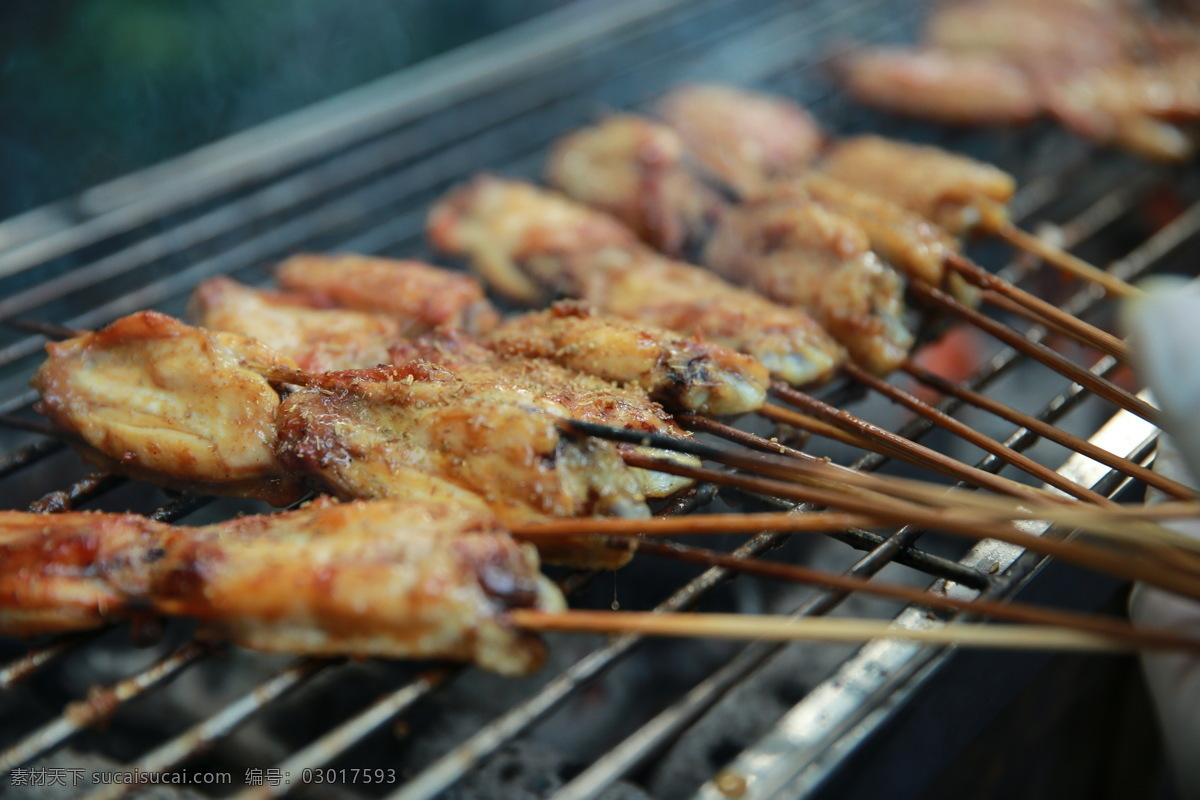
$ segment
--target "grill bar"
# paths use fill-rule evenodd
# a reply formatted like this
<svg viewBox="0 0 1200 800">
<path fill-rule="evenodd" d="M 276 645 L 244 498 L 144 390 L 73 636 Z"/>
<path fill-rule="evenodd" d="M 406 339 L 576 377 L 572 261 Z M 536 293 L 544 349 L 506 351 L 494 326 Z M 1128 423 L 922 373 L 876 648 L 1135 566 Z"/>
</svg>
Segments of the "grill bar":
<svg viewBox="0 0 1200 800">
<path fill-rule="evenodd" d="M 285 775 L 300 776 L 305 771 L 323 766 L 428 695 L 459 671 L 458 667 L 428 671 L 417 679 L 401 687 L 342 724 L 280 764 Z M 270 784 L 250 789 L 236 795 L 237 800 L 251 800 L 282 796 L 300 783 L 298 781 L 275 786 Z"/>
<path fill-rule="evenodd" d="M 176 767 L 217 740 L 228 735 L 255 713 L 329 666 L 330 662 L 320 659 L 305 659 L 286 668 L 210 717 L 190 728 L 184 733 L 149 752 L 130 765 L 130 770 L 137 773 L 150 773 L 165 772 Z M 115 800 L 139 788 L 134 784 L 110 784 L 87 795 L 84 800 Z"/>
<path fill-rule="evenodd" d="M 23 765 L 59 746 L 88 727 L 111 716 L 122 704 L 139 696 L 177 675 L 184 669 L 210 653 L 211 648 L 195 642 L 190 642 L 142 672 L 104 688 L 93 688 L 88 697 L 67 706 L 62 716 L 43 726 L 0 755 L 0 771 L 6 772 Z"/>
</svg>

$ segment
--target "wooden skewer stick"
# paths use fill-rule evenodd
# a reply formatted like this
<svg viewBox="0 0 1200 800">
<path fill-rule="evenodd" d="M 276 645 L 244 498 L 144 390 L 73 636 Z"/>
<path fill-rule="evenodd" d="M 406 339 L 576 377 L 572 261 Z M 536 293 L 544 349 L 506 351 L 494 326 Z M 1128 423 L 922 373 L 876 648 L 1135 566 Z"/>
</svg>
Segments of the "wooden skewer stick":
<svg viewBox="0 0 1200 800">
<path fill-rule="evenodd" d="M 506 615 L 513 626 L 527 630 L 586 633 L 631 634 L 692 638 L 857 643 L 879 638 L 906 640 L 932 645 L 951 645 L 997 649 L 1122 653 L 1136 649 L 1132 643 L 1117 637 L 1056 626 L 1028 625 L 991 625 L 972 623 L 953 623 L 922 629 L 903 628 L 886 621 L 816 617 L 797 618 L 767 615 L 692 613 L 583 611 L 544 612 L 526 609 L 513 609 Z"/>
<path fill-rule="evenodd" d="M 782 383 L 772 383 L 773 392 L 782 399 L 806 412 L 817 414 L 841 428 L 865 435 L 871 439 L 889 455 L 975 486 L 998 493 L 1030 500 L 1046 499 L 1053 496 L 1045 492 L 975 468 L 878 427 L 840 409 L 835 408 L 819 400 Z M 762 413 L 767 412 L 772 419 L 787 422 L 789 417 L 787 410 L 767 403 Z"/>
<path fill-rule="evenodd" d="M 626 463 L 638 467 L 731 486 L 766 495 L 843 509 L 899 524 L 911 524 L 975 539 L 995 539 L 1125 579 L 1138 580 L 1200 600 L 1200 581 L 1193 575 L 1125 553 L 1118 553 L 1071 541 L 1065 541 L 1026 533 L 1008 524 L 967 519 L 949 512 L 900 501 L 880 502 L 875 498 L 864 498 L 841 491 L 717 471 L 631 453 L 624 456 Z"/>
<path fill-rule="evenodd" d="M 953 396 L 1046 438 L 1107 466 L 1144 482 L 1176 497 L 1189 499 L 1197 497 L 1196 491 L 1126 458 L 1121 457 L 1039 419 L 1019 411 L 986 395 L 961 386 L 916 365 L 911 360 L 905 362 L 902 369 L 917 380 L 944 394 Z"/>
<path fill-rule="evenodd" d="M 872 516 L 839 512 L 809 512 L 801 514 L 785 512 L 750 514 L 696 514 L 684 516 L 646 519 L 610 518 L 563 518 L 519 524 L 508 528 L 514 537 L 534 541 L 584 535 L 665 537 L 677 535 L 755 534 L 768 530 L 784 533 L 823 533 L 851 528 L 868 528 L 891 527 L 891 523 Z"/>
<path fill-rule="evenodd" d="M 1129 363 L 1131 359 L 1131 349 L 1127 343 L 1109 333 L 1089 324 L 1051 304 L 988 272 L 959 254 L 951 254 L 946 259 L 946 263 L 978 287 L 985 289 L 984 300 L 1052 326 L 1087 345 L 1102 351 L 1125 363 Z"/>
<path fill-rule="evenodd" d="M 1043 520 L 1085 529 L 1095 534 L 1142 546 L 1168 546 L 1186 550 L 1200 550 L 1200 543 L 1175 531 L 1139 520 L 1140 505 L 1127 514 L 1119 507 L 1101 508 L 1049 496 L 1051 501 L 1021 501 L 1019 506 L 1009 499 L 902 478 L 865 473 L 819 460 L 797 460 L 773 454 L 746 453 L 689 439 L 680 439 L 567 419 L 558 419 L 559 426 L 566 430 L 593 436 L 691 454 L 701 458 L 790 482 L 782 485 L 795 487 L 797 480 L 844 499 L 851 498 L 863 504 L 864 513 L 872 513 L 884 507 L 905 509 L 914 508 L 949 515 L 965 523 L 996 522 L 1023 519 Z M 709 471 L 712 477 L 700 479 L 729 484 L 733 477 L 726 473 Z M 896 507 L 895 498 L 906 502 Z M 913 502 L 935 507 L 915 506 Z"/>
<path fill-rule="evenodd" d="M 1125 507 L 1115 503 L 1102 514 L 1093 514 L 1082 521 L 1074 517 L 1074 510 L 1060 506 L 1029 508 L 1027 516 L 1006 501 L 992 502 L 993 498 L 942 487 L 935 488 L 937 493 L 931 497 L 926 486 L 920 494 L 900 490 L 893 484 L 886 493 L 937 505 L 945 497 L 947 507 L 984 508 L 999 512 L 993 519 L 1044 519 L 1074 525 L 1100 535 L 1118 534 L 1121 538 L 1140 542 L 1144 539 L 1159 540 L 1165 545 L 1200 552 L 1200 542 L 1158 526 L 1134 528 L 1114 518 L 1119 515 L 1130 520 L 1148 521 L 1159 518 L 1174 519 L 1200 516 L 1200 503 L 1172 503 L 1151 507 L 1140 504 Z M 999 407 L 1012 415 L 1011 421 L 1032 429 L 1083 453 L 1107 465 L 1148 482 L 1171 494 L 1180 493 L 1186 498 L 1196 498 L 1195 491 L 1131 461 L 1119 457 L 1046 423 L 996 402 Z M 842 470 L 838 475 L 854 484 L 863 473 L 831 463 L 795 449 L 707 418 L 693 415 L 676 415 L 676 420 L 688 430 L 710 433 L 761 452 L 790 457 L 823 467 Z M 889 485 L 893 479 L 883 477 L 883 485 Z M 905 369 L 920 371 L 909 362 Z M 938 377 L 939 385 L 946 382 Z"/>
<path fill-rule="evenodd" d="M 26 319 L 10 319 L 5 321 L 6 325 L 17 330 L 40 335 L 52 340 L 63 340 L 72 338 L 85 332 L 56 324 Z"/>
<path fill-rule="evenodd" d="M 870 580 L 860 577 L 817 570 L 808 567 L 734 555 L 670 542 L 641 542 L 638 547 L 639 554 L 658 556 L 709 567 L 715 566 L 758 576 L 883 597 L 934 609 L 958 611 L 1031 624 L 1055 625 L 1109 635 L 1144 644 L 1200 649 L 1200 640 L 1183 637 L 1175 631 L 1135 627 L 1123 619 L 1097 614 L 1086 614 L 1031 605 L 1018 602 L 1001 602 L 985 598 L 961 599 L 919 588 Z"/>
<path fill-rule="evenodd" d="M 845 364 L 842 369 L 848 375 L 891 400 L 904 406 L 932 422 L 1047 484 L 1081 500 L 1102 505 L 1116 505 L 1113 501 L 1068 479 L 1056 472 L 991 438 L 897 387 L 871 374 L 852 364 Z"/>
<path fill-rule="evenodd" d="M 1160 422 L 1157 409 L 1131 393 L 1075 364 L 1044 345 L 1031 341 L 1016 331 L 959 302 L 940 290 L 913 283 L 909 288 L 916 296 L 951 312 L 1005 343 L 1118 406 L 1158 426 Z"/>
<path fill-rule="evenodd" d="M 1025 251 L 1032 253 L 1059 268 L 1085 280 L 1098 284 L 1106 290 L 1110 296 L 1122 298 L 1140 296 L 1142 291 L 1116 276 L 1094 266 L 1066 251 L 1040 238 L 1022 230 L 1010 222 L 1004 221 L 988 227 L 992 232 L 1013 246 Z"/>
<path fill-rule="evenodd" d="M 612 518 L 567 518 L 525 523 L 509 528 L 513 535 L 533 542 L 592 535 L 615 537 L 666 537 L 680 535 L 756 534 L 764 530 L 793 534 L 800 533 L 822 534 L 856 528 L 869 530 L 892 527 L 900 523 L 895 517 L 905 512 L 900 508 L 895 514 L 827 512 L 767 512 L 751 514 L 695 514 L 684 517 L 644 519 Z M 1123 533 L 1109 538 L 1142 546 L 1153 546 L 1168 551 L 1175 562 L 1185 560 L 1187 555 L 1200 553 L 1200 541 L 1166 530 L 1171 539 L 1147 539 L 1129 533 L 1131 523 L 1139 519 L 1132 514 L 1121 515 L 1118 520 L 1105 520 L 1098 514 L 1069 513 L 1058 523 L 1107 535 L 1113 525 Z M 940 524 L 986 525 L 1025 519 L 1046 519 L 1037 511 L 1021 512 L 1015 509 L 1011 516 L 1003 517 L 966 513 L 942 514 Z"/>
</svg>

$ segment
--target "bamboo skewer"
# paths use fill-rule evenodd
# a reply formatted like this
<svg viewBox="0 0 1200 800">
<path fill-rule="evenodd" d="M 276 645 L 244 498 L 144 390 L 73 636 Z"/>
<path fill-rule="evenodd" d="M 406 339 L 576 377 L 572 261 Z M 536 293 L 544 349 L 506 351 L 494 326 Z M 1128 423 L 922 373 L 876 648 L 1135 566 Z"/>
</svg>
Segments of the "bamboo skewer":
<svg viewBox="0 0 1200 800">
<path fill-rule="evenodd" d="M 649 519 L 609 518 L 565 518 L 519 524 L 508 528 L 514 537 L 534 541 L 584 535 L 664 537 L 683 535 L 755 534 L 768 530 L 784 533 L 823 533 L 851 528 L 868 528 L 891 527 L 891 523 L 870 515 L 835 512 L 778 513 L 770 512 L 753 514 L 703 514 Z"/>
<path fill-rule="evenodd" d="M 1182 636 L 1175 631 L 1138 628 L 1119 618 L 1052 609 L 1017 602 L 1005 603 L 980 597 L 970 600 L 956 598 L 919 588 L 883 582 L 756 558 L 746 558 L 671 542 L 642 542 L 637 546 L 640 554 L 658 556 L 709 567 L 716 566 L 758 576 L 883 597 L 934 609 L 963 612 L 1031 624 L 1054 625 L 1114 636 L 1152 646 L 1174 646 L 1200 650 L 1200 641 Z"/>
<path fill-rule="evenodd" d="M 1127 364 L 1131 361 L 1131 349 L 1127 343 L 1107 332 L 1095 327 L 1024 290 L 990 273 L 957 253 L 946 257 L 946 264 L 977 286 L 985 290 L 984 300 L 1030 319 L 1047 324 L 1087 345 L 1102 351 Z"/>
<path fill-rule="evenodd" d="M 1117 515 L 1132 521 L 1150 521 L 1157 518 L 1174 519 L 1200 516 L 1200 503 L 1174 503 L 1153 507 L 1153 512 L 1143 505 L 1123 507 L 1118 504 L 1105 505 L 1109 513 L 1082 518 L 1075 517 L 1074 510 L 1059 506 L 1028 509 L 1026 514 L 1006 503 L 1002 506 L 987 502 L 977 503 L 982 497 L 976 493 L 969 494 L 953 489 L 943 489 L 941 497 L 952 496 L 959 507 L 1001 509 L 992 519 L 1034 519 L 1034 513 L 1043 515 L 1035 518 L 1071 523 L 1089 532 L 1111 536 L 1115 533 L 1124 540 L 1141 542 L 1144 535 L 1162 539 L 1163 545 L 1200 552 L 1200 543 L 1167 529 L 1132 528 L 1113 519 Z M 690 430 L 710 433 L 761 452 L 790 457 L 829 468 L 838 466 L 798 450 L 707 418 L 690 415 L 677 415 L 676 420 Z M 1171 493 L 1177 492 L 1187 498 L 1196 498 L 1196 492 L 1127 459 L 1123 459 L 1034 418 L 1027 419 L 1054 434 L 1051 438 L 1061 437 L 1068 447 L 1077 440 L 1080 452 L 1100 454 L 1098 461 L 1142 479 Z M 1024 425 L 1026 416 L 1002 404 L 996 404 L 1013 414 L 1015 423 Z M 936 501 L 941 498 L 924 493 L 911 497 L 925 502 Z M 849 469 L 851 481 L 862 474 Z M 917 370 L 910 362 L 906 368 Z M 1129 534 L 1137 534 L 1131 540 Z"/>
<path fill-rule="evenodd" d="M 873 498 L 864 499 L 848 493 L 767 479 L 722 472 L 679 464 L 634 453 L 625 455 L 626 462 L 633 466 L 731 486 L 760 494 L 839 508 L 899 524 L 910 524 L 975 539 L 996 539 L 1045 555 L 1054 557 L 1125 579 L 1145 582 L 1184 595 L 1200 599 L 1200 581 L 1193 575 L 1125 553 L 1119 553 L 1077 543 L 1029 534 L 1007 524 L 964 518 L 945 511 L 903 502 L 881 503 Z"/>
<path fill-rule="evenodd" d="M 1142 291 L 1116 276 L 1098 268 L 1070 253 L 1020 229 L 1010 222 L 1004 221 L 987 226 L 989 230 L 1013 246 L 1033 254 L 1059 268 L 1085 280 L 1095 283 L 1104 288 L 1110 296 L 1121 298 L 1140 296 Z"/>
<path fill-rule="evenodd" d="M 982 330 L 1107 400 L 1157 426 L 1161 424 L 1157 409 L 1129 392 L 1075 364 L 1044 345 L 1031 341 L 1012 329 L 959 302 L 940 290 L 913 283 L 909 288 L 916 296 L 941 307 L 966 320 Z"/>
<path fill-rule="evenodd" d="M 854 364 L 845 364 L 842 369 L 848 375 L 891 400 L 904 406 L 932 422 L 1047 484 L 1081 500 L 1102 505 L 1116 505 L 1111 500 L 1070 480 L 1024 455 L 1004 445 L 897 387 L 866 372 Z"/>
<path fill-rule="evenodd" d="M 1103 653 L 1126 653 L 1136 649 L 1132 643 L 1118 637 L 1054 626 L 1007 624 L 952 623 L 924 629 L 904 628 L 885 621 L 815 617 L 798 618 L 743 614 L 583 611 L 543 612 L 525 609 L 513 609 L 507 613 L 508 620 L 515 627 L 531 631 L 615 634 L 636 634 L 674 637 L 746 640 L 809 641 L 829 643 L 858 643 L 880 638 L 911 641 L 931 645 L 950 645 L 999 649 L 1065 651 Z"/>
<path fill-rule="evenodd" d="M 959 385 L 920 367 L 909 360 L 901 367 L 906 373 L 941 393 L 953 396 L 1046 438 L 1107 466 L 1144 482 L 1176 497 L 1187 499 L 1197 497 L 1196 491 L 1141 465 L 1103 449 L 1086 440 L 1068 433 L 1057 427 L 1015 409 L 988 396 Z"/>
<path fill-rule="evenodd" d="M 25 332 L 40 335 L 52 340 L 63 340 L 75 337 L 84 332 L 79 330 L 51 323 L 22 319 L 9 319 L 4 321 L 8 327 Z"/>
<path fill-rule="evenodd" d="M 557 423 L 564 429 L 593 436 L 690 454 L 729 466 L 788 481 L 785 486 L 795 487 L 796 480 L 865 504 L 863 514 L 884 508 L 896 509 L 895 499 L 905 501 L 898 508 L 918 508 L 947 515 L 944 519 L 960 519 L 966 523 L 1010 521 L 1019 519 L 1042 520 L 1085 529 L 1094 534 L 1129 543 L 1165 545 L 1200 552 L 1200 542 L 1161 526 L 1140 520 L 1137 509 L 1101 508 L 1047 495 L 1043 501 L 1023 501 L 1018 505 L 1009 499 L 902 478 L 865 473 L 818 459 L 800 460 L 769 454 L 747 453 L 699 442 L 560 418 Z M 729 483 L 733 476 L 726 473 L 709 471 L 711 481 Z"/>
<path fill-rule="evenodd" d="M 1030 500 L 1046 499 L 1050 494 L 970 466 L 869 423 L 782 383 L 772 383 L 772 390 L 780 398 L 806 412 L 815 412 L 839 427 L 863 434 L 879 445 L 870 449 L 883 451 L 889 455 L 975 486 L 999 493 Z M 761 413 L 776 421 L 788 422 L 790 418 L 789 410 L 768 404 Z"/>
</svg>

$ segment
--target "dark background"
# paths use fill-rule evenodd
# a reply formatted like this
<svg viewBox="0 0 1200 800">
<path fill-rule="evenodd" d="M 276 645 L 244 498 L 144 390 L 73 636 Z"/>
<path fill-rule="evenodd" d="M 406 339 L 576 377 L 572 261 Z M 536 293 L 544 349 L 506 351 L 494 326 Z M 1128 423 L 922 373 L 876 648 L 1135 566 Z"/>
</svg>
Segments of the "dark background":
<svg viewBox="0 0 1200 800">
<path fill-rule="evenodd" d="M 564 4 L 567 0 L 0 0 L 0 219 L 58 199 L 306 105 Z"/>
</svg>

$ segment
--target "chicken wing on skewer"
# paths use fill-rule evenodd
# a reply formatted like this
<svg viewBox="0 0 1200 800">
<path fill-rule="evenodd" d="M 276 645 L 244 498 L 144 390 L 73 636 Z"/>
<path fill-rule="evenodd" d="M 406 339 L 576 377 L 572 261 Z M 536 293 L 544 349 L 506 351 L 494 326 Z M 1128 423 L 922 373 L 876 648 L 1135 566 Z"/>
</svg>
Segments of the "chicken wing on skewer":
<svg viewBox="0 0 1200 800">
<path fill-rule="evenodd" d="M 528 674 L 539 667 L 544 651 L 538 639 L 504 624 L 503 613 L 512 607 L 560 610 L 566 605 L 556 588 L 541 575 L 534 548 L 514 542 L 491 513 L 436 500 L 411 499 L 339 504 L 321 500 L 287 513 L 239 518 L 203 527 L 175 527 L 132 515 L 80 512 L 52 515 L 0 512 L 0 634 L 25 636 L 92 628 L 136 614 L 195 617 L 207 635 L 255 649 L 307 655 L 383 656 L 469 660 L 502 674 Z"/>
<path fill-rule="evenodd" d="M 295 364 L 255 341 L 236 334 L 203 331 L 156 312 L 148 311 L 127 316 L 102 329 L 46 346 L 48 357 L 31 382 L 42 398 L 35 408 L 68 434 L 86 459 L 108 470 L 184 491 L 254 497 L 282 506 L 297 499 L 302 492 L 274 455 L 275 416 L 281 399 L 264 374 L 274 368 L 294 368 Z"/>
<path fill-rule="evenodd" d="M 532 397 L 546 396 L 571 419 L 682 439 L 691 439 L 691 434 L 680 428 L 668 414 L 637 385 L 621 387 L 601 378 L 564 367 L 550 360 L 523 356 L 507 357 L 470 340 L 457 331 L 444 330 L 392 348 L 393 361 L 398 364 L 417 362 L 432 364 L 448 369 L 460 380 L 476 385 L 502 387 L 507 391 L 520 391 Z M 665 497 L 692 484 L 691 480 L 664 473 L 634 469 L 641 493 L 648 497 Z M 619 451 L 642 452 L 647 455 L 698 467 L 700 461 L 692 456 L 618 443 Z"/>
<path fill-rule="evenodd" d="M 982 54 L 1005 58 L 1015 64 L 1055 64 L 1074 67 L 1088 67 L 1113 64 L 1130 58 L 1143 36 L 1143 31 L 1121 15 L 1090 8 L 1081 3 L 1040 0 L 974 0 L 970 2 L 946 3 L 930 16 L 925 33 L 925 41 L 933 47 L 949 51 Z"/>
<path fill-rule="evenodd" d="M 662 257 L 640 244 L 629 230 L 609 216 L 527 184 L 484 176 L 442 199 L 430 215 L 429 232 L 434 245 L 449 253 L 465 255 L 496 289 L 519 301 L 540 301 L 557 293 L 585 300 L 598 311 L 704 338 L 754 356 L 776 375 L 796 385 L 826 380 L 841 360 L 841 350 L 811 317 L 800 311 L 775 304 L 751 292 L 737 288 L 702 268 Z"/>
<path fill-rule="evenodd" d="M 976 228 L 995 230 L 1007 222 L 1007 205 L 1015 192 L 1016 184 L 1012 176 L 993 166 L 931 146 L 920 145 L 868 135 L 841 140 L 833 146 L 820 167 L 824 174 L 864 191 L 884 197 L 937 223 L 954 235 L 962 235 Z"/>
<path fill-rule="evenodd" d="M 959 243 L 940 226 L 884 197 L 860 190 L 817 171 L 810 171 L 801 177 L 777 181 L 762 194 L 762 203 L 814 203 L 852 220 L 867 235 L 872 250 L 888 264 L 897 268 L 908 281 L 947 291 L 962 302 L 972 306 L 978 304 L 978 291 L 964 280 L 960 274 L 947 269 L 947 259 L 958 255 Z"/>
<path fill-rule="evenodd" d="M 876 256 L 866 233 L 852 221 L 813 202 L 801 203 L 786 197 L 780 201 L 750 202 L 727 212 L 705 251 L 704 262 L 731 280 L 749 285 L 770 299 L 791 306 L 798 306 L 812 313 L 847 351 L 853 361 L 875 374 L 887 374 L 902 364 L 915 340 L 905 324 L 904 283 L 898 274 Z"/>
<path fill-rule="evenodd" d="M 557 141 L 546 163 L 546 182 L 578 201 L 612 214 L 653 247 L 671 256 L 679 256 L 702 241 L 723 204 L 722 199 L 697 176 L 687 161 L 686 149 L 680 137 L 669 128 L 636 115 L 620 114 L 607 117 L 596 125 L 578 130 Z"/>
<path fill-rule="evenodd" d="M 1175 123 L 1200 121 L 1200 56 L 1194 53 L 1182 53 L 1164 62 L 1147 64 L 1122 64 L 1103 69 L 1065 71 L 1041 75 L 1042 93 L 1050 113 L 1078 134 L 1101 144 L 1112 143 L 1149 158 L 1170 161 L 1182 161 L 1193 155 L 1195 147 L 1192 137 Z"/>
<path fill-rule="evenodd" d="M 1022 69 L 1008 60 L 988 53 L 954 52 L 939 50 L 910 50 L 898 48 L 870 48 L 841 56 L 837 62 L 838 74 L 848 90 L 859 103 L 895 113 L 951 124 L 994 125 L 1016 125 L 1031 121 L 1043 113 L 1043 104 L 1036 82 Z"/>
<path fill-rule="evenodd" d="M 668 408 L 710 415 L 735 415 L 755 410 L 763 404 L 769 378 L 766 368 L 749 356 L 703 340 L 608 315 L 595 314 L 583 303 L 563 300 L 546 310 L 511 317 L 482 341 L 487 347 L 506 356 L 548 359 L 569 368 L 621 384 L 637 385 Z"/>
<path fill-rule="evenodd" d="M 387 348 L 402 338 L 401 325 L 391 317 L 366 312 L 327 307 L 328 301 L 307 292 L 283 292 L 246 286 L 222 275 L 201 283 L 194 292 L 188 309 L 189 319 L 204 328 L 235 333 L 253 338 L 293 360 L 303 370 L 317 372 L 374 366 L 388 361 Z"/>
<path fill-rule="evenodd" d="M 796 174 L 806 168 L 818 154 L 823 142 L 822 132 L 813 117 L 798 105 L 767 95 L 727 86 L 703 84 L 680 87 L 667 94 L 658 105 L 657 112 L 682 138 L 689 150 L 710 173 L 743 197 L 752 196 L 774 178 Z"/>
<path fill-rule="evenodd" d="M 459 328 L 475 335 L 491 329 L 499 322 L 499 314 L 487 299 L 479 282 L 471 276 L 410 260 L 396 260 L 352 254 L 328 255 L 302 254 L 290 258 L 278 265 L 275 271 L 276 281 L 286 289 L 315 293 L 326 297 L 339 307 L 388 315 L 401 324 L 405 336 L 414 337 L 443 326 Z"/>
<path fill-rule="evenodd" d="M 570 417 L 569 409 L 555 399 L 553 386 L 532 391 L 525 386 L 462 380 L 450 370 L 422 361 L 404 365 L 307 376 L 308 385 L 286 398 L 279 411 L 278 456 L 283 463 L 321 489 L 344 498 L 423 497 L 431 480 L 478 494 L 504 522 L 511 524 L 548 517 L 611 515 L 637 518 L 649 515 L 637 477 L 610 442 L 571 438 L 560 430 L 555 420 Z M 619 564 L 627 560 L 629 554 L 601 547 L 600 557 Z M 589 562 L 587 553 L 576 562 Z"/>
<path fill-rule="evenodd" d="M 543 191 L 532 185 L 484 174 L 440 199 L 430 213 L 426 229 L 434 247 L 448 254 L 469 256 L 473 268 L 487 284 L 507 298 L 528 305 L 542 305 L 562 291 L 567 281 L 564 264 L 608 248 L 636 248 L 639 241 L 631 230 L 607 214 L 595 212 L 554 193 Z"/>
</svg>

